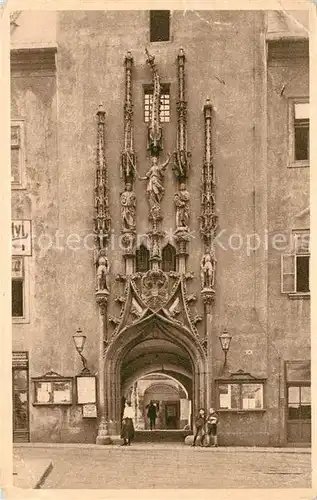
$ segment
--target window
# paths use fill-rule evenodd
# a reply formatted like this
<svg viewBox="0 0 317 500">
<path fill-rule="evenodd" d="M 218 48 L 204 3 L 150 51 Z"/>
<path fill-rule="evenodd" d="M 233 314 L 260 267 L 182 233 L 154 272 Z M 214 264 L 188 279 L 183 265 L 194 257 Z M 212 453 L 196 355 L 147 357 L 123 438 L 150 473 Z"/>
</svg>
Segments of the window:
<svg viewBox="0 0 317 500">
<path fill-rule="evenodd" d="M 170 89 L 169 84 L 161 84 L 160 112 L 160 122 L 170 122 Z M 147 124 L 150 120 L 151 112 L 152 108 L 153 94 L 153 85 L 144 85 L 144 120 Z"/>
<path fill-rule="evenodd" d="M 218 384 L 218 405 L 219 409 L 230 410 L 258 410 L 263 409 L 263 383 L 252 383 L 240 382 L 238 383 Z"/>
<path fill-rule="evenodd" d="M 24 262 L 22 257 L 12 257 L 12 317 L 19 318 L 24 317 L 24 266 Z"/>
<path fill-rule="evenodd" d="M 290 100 L 290 115 L 291 119 L 290 128 L 290 144 L 291 166 L 309 166 L 309 102 L 306 100 L 300 99 Z"/>
<path fill-rule="evenodd" d="M 307 444 L 311 442 L 311 364 L 310 360 L 293 360 L 291 361 L 285 361 L 285 372 L 286 392 L 285 405 L 287 424 L 287 441 L 290 443 L 305 443 Z"/>
<path fill-rule="evenodd" d="M 281 267 L 282 273 L 282 293 L 295 294 L 309 294 L 310 290 L 309 280 L 310 254 L 309 242 L 310 238 L 309 231 L 304 230 L 302 231 L 293 231 L 293 243 L 294 253 L 282 255 L 282 263 Z"/>
<path fill-rule="evenodd" d="M 310 386 L 300 386 L 288 386 L 288 420 L 311 420 L 311 390 Z"/>
<path fill-rule="evenodd" d="M 24 180 L 23 175 L 24 177 L 24 126 L 23 121 L 13 120 L 11 123 L 11 184 L 12 188 L 19 188 L 23 187 Z"/>
<path fill-rule="evenodd" d="M 150 266 L 150 256 L 149 251 L 144 244 L 141 244 L 139 248 L 136 252 L 136 272 L 146 272 L 149 270 Z"/>
<path fill-rule="evenodd" d="M 164 272 L 175 271 L 176 271 L 176 251 L 174 247 L 170 244 L 168 244 L 163 248 L 162 253 L 162 269 Z"/>
<path fill-rule="evenodd" d="M 150 42 L 169 41 L 170 37 L 170 10 L 150 10 Z"/>
</svg>

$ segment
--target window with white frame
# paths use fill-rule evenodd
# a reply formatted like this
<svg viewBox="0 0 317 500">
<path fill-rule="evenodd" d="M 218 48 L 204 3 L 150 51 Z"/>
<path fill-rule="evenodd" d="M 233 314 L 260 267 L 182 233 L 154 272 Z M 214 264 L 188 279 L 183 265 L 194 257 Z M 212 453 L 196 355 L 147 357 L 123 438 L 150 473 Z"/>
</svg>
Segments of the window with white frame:
<svg viewBox="0 0 317 500">
<path fill-rule="evenodd" d="M 24 293 L 25 287 L 24 264 L 23 257 L 17 257 L 12 257 L 12 272 L 11 276 L 12 280 L 11 288 L 12 298 L 12 318 L 23 318 L 25 315 L 25 308 Z"/>
<path fill-rule="evenodd" d="M 282 277 L 281 281 L 282 293 L 295 294 L 309 294 L 310 290 L 310 234 L 308 230 L 303 230 L 301 231 L 294 231 L 292 235 L 293 243 L 293 253 L 286 254 L 282 255 L 282 260 L 281 267 Z"/>
<path fill-rule="evenodd" d="M 222 410 L 238 410 L 236 411 L 260 410 L 264 408 L 263 403 L 263 383 L 247 382 L 236 382 L 232 383 L 222 383 L 218 385 L 218 408 Z"/>
<path fill-rule="evenodd" d="M 170 88 L 169 84 L 161 84 L 160 109 L 160 122 L 165 122 L 165 123 L 170 121 Z M 152 107 L 153 95 L 153 85 L 144 85 L 144 120 L 147 124 L 150 120 Z"/>
<path fill-rule="evenodd" d="M 24 181 L 24 124 L 22 120 L 12 120 L 11 123 L 11 187 L 16 188 L 23 187 Z"/>
<path fill-rule="evenodd" d="M 310 126 L 309 121 L 310 112 L 308 99 L 290 99 L 290 146 L 291 166 L 309 166 L 309 130 Z"/>
</svg>

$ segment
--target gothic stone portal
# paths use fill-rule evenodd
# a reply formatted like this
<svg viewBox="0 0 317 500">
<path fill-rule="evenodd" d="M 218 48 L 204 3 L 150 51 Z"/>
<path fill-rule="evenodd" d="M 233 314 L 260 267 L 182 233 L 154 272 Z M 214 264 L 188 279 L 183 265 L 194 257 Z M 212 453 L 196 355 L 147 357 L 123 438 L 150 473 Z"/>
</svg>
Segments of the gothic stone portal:
<svg viewBox="0 0 317 500">
<path fill-rule="evenodd" d="M 106 419 L 110 422 L 109 433 L 118 435 L 120 431 L 122 403 L 126 389 L 143 376 L 153 373 L 165 373 L 179 382 L 186 390 L 191 401 L 192 415 L 194 415 L 198 408 L 205 405 L 206 399 L 206 359 L 202 348 L 188 329 L 166 318 L 163 313 L 149 313 L 147 316 L 133 325 L 122 330 L 113 340 L 108 347 L 105 358 L 105 405 Z"/>
</svg>

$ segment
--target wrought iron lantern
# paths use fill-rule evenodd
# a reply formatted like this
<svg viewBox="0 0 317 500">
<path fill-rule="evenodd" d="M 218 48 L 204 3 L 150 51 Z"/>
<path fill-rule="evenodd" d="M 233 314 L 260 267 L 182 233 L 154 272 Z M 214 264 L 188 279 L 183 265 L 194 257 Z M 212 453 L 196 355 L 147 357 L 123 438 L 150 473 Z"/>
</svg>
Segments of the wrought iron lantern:
<svg viewBox="0 0 317 500">
<path fill-rule="evenodd" d="M 75 347 L 81 358 L 83 365 L 82 374 L 90 374 L 89 370 L 87 366 L 87 361 L 85 357 L 83 356 L 82 352 L 84 348 L 86 341 L 87 337 L 83 334 L 81 329 L 79 327 L 76 332 L 77 333 L 73 335 L 73 339 Z"/>
<path fill-rule="evenodd" d="M 221 342 L 221 347 L 225 355 L 224 367 L 225 366 L 227 365 L 227 356 L 230 346 L 232 338 L 232 336 L 228 333 L 227 329 L 224 329 L 223 333 L 219 336 L 220 344 Z"/>
</svg>

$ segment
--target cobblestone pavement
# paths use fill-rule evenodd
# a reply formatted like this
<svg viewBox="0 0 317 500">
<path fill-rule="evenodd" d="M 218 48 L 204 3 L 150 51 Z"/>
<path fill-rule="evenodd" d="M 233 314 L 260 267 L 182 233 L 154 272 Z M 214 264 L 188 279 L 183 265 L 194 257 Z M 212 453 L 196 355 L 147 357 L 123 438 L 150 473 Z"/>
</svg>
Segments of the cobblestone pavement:
<svg viewBox="0 0 317 500">
<path fill-rule="evenodd" d="M 139 443 L 130 447 L 108 446 L 93 448 L 58 448 L 44 447 L 38 448 L 26 447 L 15 450 L 15 454 L 25 460 L 37 458 L 50 458 L 53 463 L 53 469 L 41 488 L 92 488 L 107 489 L 138 488 L 221 488 L 311 488 L 311 453 L 262 452 L 258 451 L 229 451 L 224 448 L 193 448 L 178 444 L 155 445 Z"/>
</svg>

